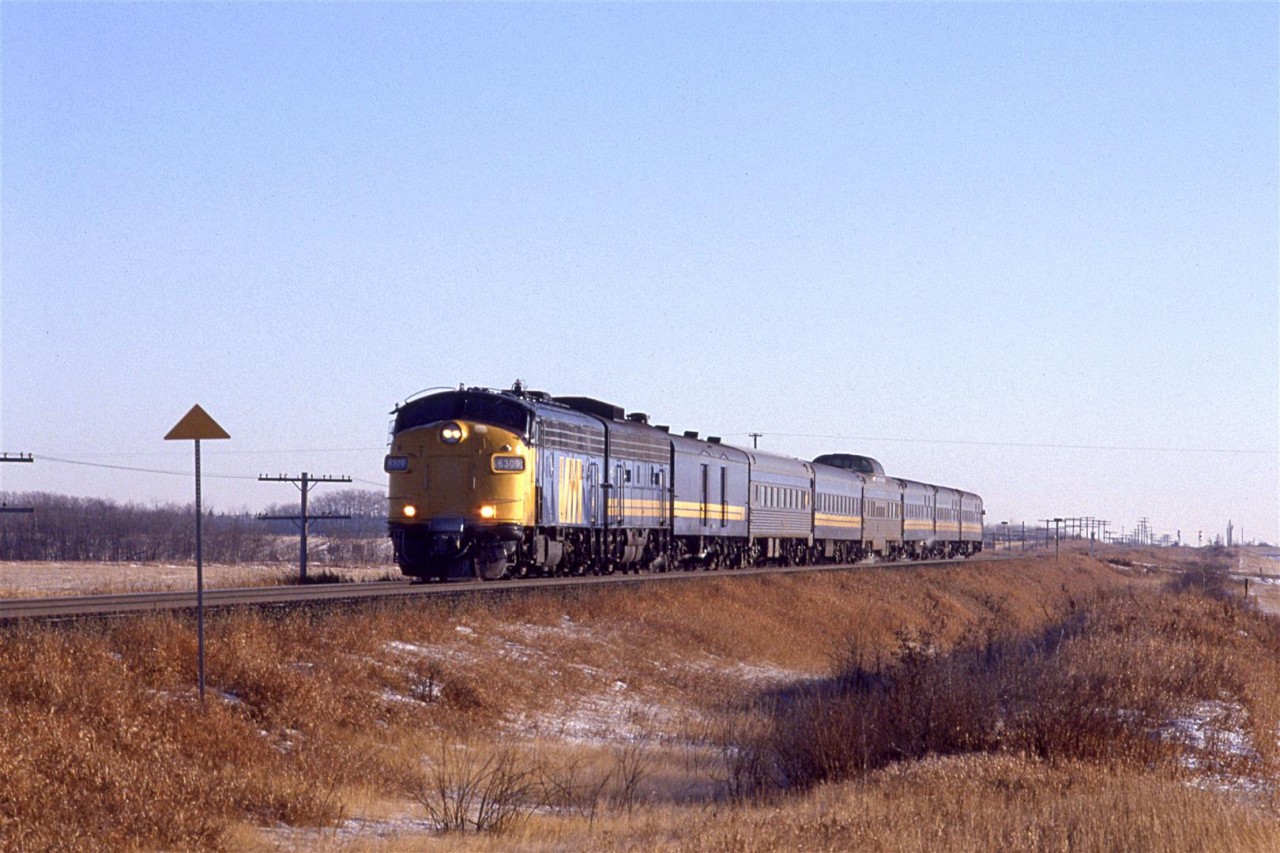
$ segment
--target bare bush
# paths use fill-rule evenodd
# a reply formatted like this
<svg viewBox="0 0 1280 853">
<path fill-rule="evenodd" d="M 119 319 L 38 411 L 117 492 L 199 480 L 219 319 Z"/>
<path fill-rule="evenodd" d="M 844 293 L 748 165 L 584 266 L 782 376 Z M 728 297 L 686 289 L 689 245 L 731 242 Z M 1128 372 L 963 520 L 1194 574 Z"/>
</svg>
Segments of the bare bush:
<svg viewBox="0 0 1280 853">
<path fill-rule="evenodd" d="M 614 746 L 612 750 L 614 761 L 614 778 L 615 782 L 612 799 L 615 806 L 623 808 L 630 814 L 638 803 L 640 789 L 651 772 L 653 761 L 649 751 L 649 742 L 647 738 L 630 740 Z"/>
<path fill-rule="evenodd" d="M 617 768 L 613 766 L 599 766 L 586 755 L 580 753 L 555 761 L 544 758 L 539 763 L 537 772 L 544 805 L 554 808 L 569 811 L 586 819 L 589 826 L 593 826 L 608 788 L 613 781 Z"/>
<path fill-rule="evenodd" d="M 454 742 L 442 738 L 430 756 L 421 780 L 413 792 L 415 800 L 423 806 L 429 818 L 446 831 L 474 830 L 484 832 L 501 832 L 525 817 L 541 804 L 538 768 L 513 746 L 492 747 L 466 741 Z"/>
<path fill-rule="evenodd" d="M 834 678 L 802 689 L 779 692 L 768 698 L 766 735 L 738 735 L 730 794 L 744 786 L 768 785 L 771 773 L 785 789 L 854 777 L 908 759 L 979 752 L 1033 755 L 1044 759 L 1173 766 L 1186 752 L 1164 735 L 1170 721 L 1205 702 L 1248 704 L 1253 715 L 1274 719 L 1273 703 L 1256 694 L 1258 650 L 1269 660 L 1280 643 L 1277 626 L 1252 616 L 1238 600 L 1214 598 L 1212 588 L 1179 584 L 1174 594 L 1126 593 L 1071 607 L 1061 620 L 1036 636 L 1017 638 L 995 627 L 966 631 L 949 651 L 939 648 L 939 623 L 897 632 L 897 649 L 886 659 L 869 657 L 855 642 L 840 658 L 843 667 Z M 1274 737 L 1261 737 L 1256 762 L 1270 762 Z M 1230 650 L 1248 646 L 1250 655 Z"/>
</svg>

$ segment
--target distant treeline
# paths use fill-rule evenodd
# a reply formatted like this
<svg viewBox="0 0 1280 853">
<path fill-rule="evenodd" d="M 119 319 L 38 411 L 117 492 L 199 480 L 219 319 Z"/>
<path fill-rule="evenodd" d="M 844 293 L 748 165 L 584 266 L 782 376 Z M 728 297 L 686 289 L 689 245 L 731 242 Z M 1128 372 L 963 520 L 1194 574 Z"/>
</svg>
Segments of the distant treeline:
<svg viewBox="0 0 1280 853">
<path fill-rule="evenodd" d="M 0 493 L 0 503 L 33 508 L 32 514 L 0 514 L 0 560 L 123 562 L 179 562 L 194 559 L 195 547 L 194 505 L 169 504 L 144 505 L 44 493 Z M 309 525 L 309 561 L 334 565 L 363 565 L 389 563 L 392 555 L 386 533 L 385 497 L 379 492 L 353 489 L 309 496 L 308 515 L 351 515 L 349 520 L 312 520 Z M 299 527 L 295 522 L 259 520 L 254 513 L 218 513 L 207 510 L 202 523 L 202 551 L 205 561 L 222 564 L 293 562 L 297 561 Z M 263 514 L 297 516 L 299 504 L 270 505 Z"/>
</svg>

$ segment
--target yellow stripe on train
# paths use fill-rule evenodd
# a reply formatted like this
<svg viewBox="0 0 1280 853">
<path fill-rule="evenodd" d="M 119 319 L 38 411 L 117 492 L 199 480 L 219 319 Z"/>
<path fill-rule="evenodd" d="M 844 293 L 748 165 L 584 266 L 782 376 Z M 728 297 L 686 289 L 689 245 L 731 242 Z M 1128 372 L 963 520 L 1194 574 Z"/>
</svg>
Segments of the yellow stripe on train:
<svg viewBox="0 0 1280 853">
<path fill-rule="evenodd" d="M 615 514 L 621 513 L 626 514 L 644 514 L 655 515 L 660 514 L 665 505 L 664 501 L 636 498 L 610 498 L 610 511 Z"/>
<path fill-rule="evenodd" d="M 844 516 L 818 513 L 815 517 L 815 525 L 819 527 L 840 527 L 854 529 L 862 528 L 862 521 L 860 516 Z"/>
<path fill-rule="evenodd" d="M 741 521 L 746 519 L 746 508 L 743 506 L 712 503 L 703 504 L 699 502 L 677 501 L 675 505 L 675 517 L 686 519 L 700 519 L 704 517 L 710 520 L 718 520 L 723 518 L 728 521 Z"/>
</svg>

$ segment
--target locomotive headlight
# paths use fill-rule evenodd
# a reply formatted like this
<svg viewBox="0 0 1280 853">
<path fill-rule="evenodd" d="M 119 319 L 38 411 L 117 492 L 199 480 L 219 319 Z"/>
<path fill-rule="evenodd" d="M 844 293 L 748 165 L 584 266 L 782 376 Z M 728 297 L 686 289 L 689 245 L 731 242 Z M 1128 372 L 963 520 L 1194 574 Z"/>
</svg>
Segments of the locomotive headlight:
<svg viewBox="0 0 1280 853">
<path fill-rule="evenodd" d="M 496 507 L 492 505 L 482 505 L 479 510 L 480 516 L 485 519 L 493 519 L 496 515 Z"/>
<path fill-rule="evenodd" d="M 464 435 L 462 427 L 455 422 L 451 422 L 444 425 L 441 429 L 440 436 L 443 443 L 450 444 L 456 444 L 461 441 Z"/>
<path fill-rule="evenodd" d="M 406 504 L 403 509 L 403 515 L 408 518 L 414 518 L 417 513 L 417 509 L 415 505 L 411 504 Z"/>
</svg>

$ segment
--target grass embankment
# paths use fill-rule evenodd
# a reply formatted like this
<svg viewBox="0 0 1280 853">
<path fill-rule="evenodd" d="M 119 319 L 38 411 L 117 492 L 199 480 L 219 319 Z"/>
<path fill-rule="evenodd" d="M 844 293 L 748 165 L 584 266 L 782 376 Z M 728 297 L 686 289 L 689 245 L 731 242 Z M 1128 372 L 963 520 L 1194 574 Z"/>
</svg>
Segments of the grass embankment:
<svg viewBox="0 0 1280 853">
<path fill-rule="evenodd" d="M 466 847 L 943 849 L 1258 849 L 1280 846 L 1279 825 L 1255 804 L 1274 795 L 1280 636 L 1276 624 L 1219 594 L 1215 573 L 1202 570 L 1188 589 L 1160 590 L 1166 580 L 1064 553 L 1061 559 L 751 579 L 397 605 L 342 613 L 215 616 L 208 621 L 208 703 L 202 712 L 195 697 L 195 640 L 189 622 L 165 616 L 90 625 L 7 629 L 0 650 L 0 840 L 6 848 L 384 847 L 458 846 L 457 836 L 412 835 L 417 825 L 494 826 L 502 832 L 466 835 Z"/>
</svg>

